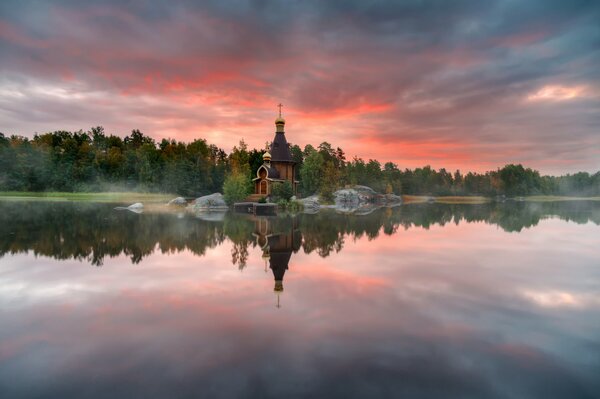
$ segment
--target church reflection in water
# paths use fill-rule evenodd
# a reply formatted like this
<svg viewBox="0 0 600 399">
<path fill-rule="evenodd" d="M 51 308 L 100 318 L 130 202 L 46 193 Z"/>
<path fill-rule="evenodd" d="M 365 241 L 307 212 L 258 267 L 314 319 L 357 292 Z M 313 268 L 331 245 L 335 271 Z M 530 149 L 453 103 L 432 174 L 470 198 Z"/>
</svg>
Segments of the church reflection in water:
<svg viewBox="0 0 600 399">
<path fill-rule="evenodd" d="M 270 217 L 256 217 L 254 220 L 254 236 L 258 247 L 262 249 L 262 258 L 265 264 L 265 273 L 269 267 L 272 272 L 274 280 L 274 291 L 277 296 L 276 306 L 280 308 L 280 296 L 284 290 L 283 282 L 284 276 L 289 267 L 289 263 L 292 255 L 300 249 L 302 244 L 302 236 L 299 227 L 299 222 L 297 217 L 288 217 L 284 218 Z"/>
</svg>

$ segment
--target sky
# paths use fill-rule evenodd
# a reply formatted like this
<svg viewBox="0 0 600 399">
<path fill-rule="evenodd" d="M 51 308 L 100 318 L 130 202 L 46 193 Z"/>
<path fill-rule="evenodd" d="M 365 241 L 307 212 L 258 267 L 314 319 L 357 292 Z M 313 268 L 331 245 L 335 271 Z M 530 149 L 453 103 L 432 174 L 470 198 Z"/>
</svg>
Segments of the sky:
<svg viewBox="0 0 600 399">
<path fill-rule="evenodd" d="M 85 130 L 101 124 L 107 133 L 125 136 L 134 128 L 156 139 L 169 138 L 188 142 L 201 137 L 229 151 L 242 138 L 252 147 L 261 148 L 274 137 L 277 103 L 283 103 L 287 141 L 303 146 L 324 141 L 343 148 L 347 156 L 396 162 L 401 169 L 429 165 L 450 170 L 475 171 L 493 170 L 508 163 L 520 163 L 550 174 L 600 170 L 600 1 L 546 0 L 268 1 L 49 1 L 0 1 L 0 132 L 27 136 L 57 130 Z"/>
</svg>

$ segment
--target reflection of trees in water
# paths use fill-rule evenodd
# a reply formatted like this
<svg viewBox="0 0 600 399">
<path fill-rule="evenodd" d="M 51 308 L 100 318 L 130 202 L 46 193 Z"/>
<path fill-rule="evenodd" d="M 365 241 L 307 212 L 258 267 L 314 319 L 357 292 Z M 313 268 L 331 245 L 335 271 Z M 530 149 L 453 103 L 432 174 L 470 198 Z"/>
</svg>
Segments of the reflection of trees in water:
<svg viewBox="0 0 600 399">
<path fill-rule="evenodd" d="M 118 212 L 109 204 L 26 202 L 0 202 L 0 255 L 32 251 L 36 255 L 50 256 L 59 259 L 73 259 L 84 260 L 99 266 L 105 258 L 126 254 L 134 264 L 153 252 L 172 253 L 187 249 L 198 256 L 228 239 L 233 243 L 232 262 L 242 269 L 247 263 L 250 246 L 255 246 L 255 221 L 245 216 L 228 213 L 222 221 L 204 221 L 187 214 L 182 217 L 169 213 L 144 213 Z M 313 215 L 301 214 L 294 218 L 283 216 L 269 219 L 270 227 L 282 233 L 293 228 L 300 230 L 302 251 L 326 257 L 341 250 L 346 240 L 365 237 L 370 240 L 377 238 L 379 234 L 393 235 L 399 228 L 408 229 L 414 227 L 428 228 L 433 225 L 466 222 L 483 222 L 497 225 L 507 232 L 516 232 L 535 226 L 543 219 L 554 217 L 578 223 L 592 222 L 600 225 L 600 203 L 572 201 L 539 203 L 515 202 L 469 205 L 415 204 L 388 209 L 380 209 L 366 216 L 341 215 L 334 212 L 321 212 Z"/>
<path fill-rule="evenodd" d="M 50 256 L 59 259 L 71 259 L 86 260 L 97 266 L 101 266 L 105 257 L 113 257 L 124 254 L 130 257 L 132 263 L 137 263 L 144 257 L 157 250 L 163 253 L 172 253 L 187 249 L 198 255 L 203 255 L 207 248 L 216 246 L 225 239 L 221 223 L 202 222 L 189 218 L 178 219 L 174 214 L 136 214 L 126 211 L 114 211 L 114 205 L 77 203 L 3 202 L 0 205 L 0 254 L 25 252 L 31 250 L 36 255 Z"/>
</svg>

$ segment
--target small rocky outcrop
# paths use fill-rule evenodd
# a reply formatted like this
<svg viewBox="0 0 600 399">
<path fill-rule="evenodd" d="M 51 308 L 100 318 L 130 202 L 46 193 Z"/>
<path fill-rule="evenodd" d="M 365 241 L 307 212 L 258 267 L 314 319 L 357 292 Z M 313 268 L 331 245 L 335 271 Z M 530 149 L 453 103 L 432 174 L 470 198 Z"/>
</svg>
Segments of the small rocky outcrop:
<svg viewBox="0 0 600 399">
<path fill-rule="evenodd" d="M 225 211 L 229 208 L 224 199 L 222 193 L 214 193 L 214 194 L 203 196 L 196 199 L 189 207 L 195 212 L 220 211 Z"/>
<path fill-rule="evenodd" d="M 185 206 L 187 205 L 187 201 L 182 197 L 176 197 L 168 202 L 167 205 L 170 206 Z"/>
<path fill-rule="evenodd" d="M 401 197 L 393 194 L 379 194 L 369 187 L 357 185 L 352 187 L 339 190 L 334 192 L 335 210 L 343 213 L 366 214 L 372 212 L 375 208 L 394 206 L 402 203 Z"/>
<path fill-rule="evenodd" d="M 306 213 L 315 213 L 319 211 L 320 207 L 319 198 L 317 195 L 313 195 L 308 197 L 297 200 L 303 205 L 303 211 Z"/>
</svg>

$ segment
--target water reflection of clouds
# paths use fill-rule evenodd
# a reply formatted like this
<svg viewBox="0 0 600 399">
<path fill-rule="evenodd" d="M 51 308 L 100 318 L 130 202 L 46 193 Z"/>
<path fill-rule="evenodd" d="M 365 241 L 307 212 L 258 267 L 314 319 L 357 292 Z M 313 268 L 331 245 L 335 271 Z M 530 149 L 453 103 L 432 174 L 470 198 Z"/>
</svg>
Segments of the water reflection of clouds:
<svg viewBox="0 0 600 399">
<path fill-rule="evenodd" d="M 249 397 L 301 396 L 354 397 L 390 395 L 417 397 L 594 397 L 600 390 L 595 374 L 600 368 L 600 331 L 597 302 L 573 310 L 568 307 L 543 308 L 525 292 L 538 295 L 550 292 L 568 293 L 574 298 L 588 298 L 598 291 L 598 252 L 591 251 L 599 226 L 570 224 L 559 221 L 544 221 L 534 230 L 511 235 L 490 225 L 477 223 L 409 230 L 371 240 L 365 237 L 345 242 L 344 250 L 325 258 L 301 251 L 292 255 L 286 277 L 282 309 L 274 309 L 273 274 L 264 272 L 261 248 L 249 248 L 248 266 L 241 271 L 231 264 L 232 245 L 228 240 L 200 256 L 186 250 L 166 255 L 156 251 L 134 266 L 125 254 L 106 260 L 102 268 L 89 267 L 85 262 L 56 260 L 24 254 L 3 259 L 0 287 L 2 326 L 0 333 L 0 386 L 11 397 L 25 394 L 67 397 L 86 392 L 91 396 L 180 396 Z"/>
<path fill-rule="evenodd" d="M 534 303 L 539 306 L 553 308 L 560 308 L 564 307 L 569 308 L 583 308 L 593 306 L 600 307 L 600 294 L 581 294 L 562 291 L 524 291 L 523 296 Z"/>
</svg>

